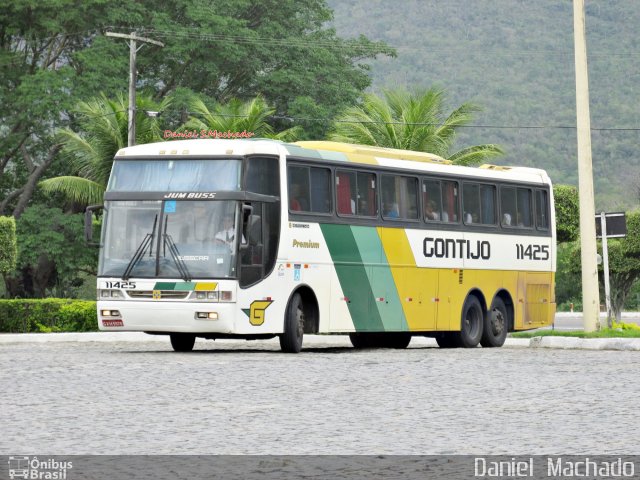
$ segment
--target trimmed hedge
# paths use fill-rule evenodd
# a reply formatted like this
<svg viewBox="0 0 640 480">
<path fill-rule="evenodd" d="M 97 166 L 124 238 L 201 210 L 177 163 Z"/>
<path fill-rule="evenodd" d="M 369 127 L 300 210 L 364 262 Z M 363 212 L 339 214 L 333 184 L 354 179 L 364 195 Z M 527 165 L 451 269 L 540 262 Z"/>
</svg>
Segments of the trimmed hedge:
<svg viewBox="0 0 640 480">
<path fill-rule="evenodd" d="M 22 299 L 0 300 L 0 333 L 57 332 L 75 332 L 98 331 L 96 305 L 95 301 L 50 298 L 48 299 Z"/>
</svg>

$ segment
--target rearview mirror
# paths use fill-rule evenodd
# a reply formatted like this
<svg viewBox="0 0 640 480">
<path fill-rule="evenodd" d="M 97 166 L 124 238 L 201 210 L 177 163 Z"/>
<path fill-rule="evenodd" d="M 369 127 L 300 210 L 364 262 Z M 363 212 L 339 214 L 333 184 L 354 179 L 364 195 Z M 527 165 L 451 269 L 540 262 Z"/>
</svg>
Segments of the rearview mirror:
<svg viewBox="0 0 640 480">
<path fill-rule="evenodd" d="M 100 244 L 91 243 L 93 236 L 93 213 L 98 210 L 105 208 L 103 205 L 93 205 L 87 207 L 85 211 L 84 226 L 84 232 L 85 242 L 90 245 L 95 246 Z"/>
</svg>

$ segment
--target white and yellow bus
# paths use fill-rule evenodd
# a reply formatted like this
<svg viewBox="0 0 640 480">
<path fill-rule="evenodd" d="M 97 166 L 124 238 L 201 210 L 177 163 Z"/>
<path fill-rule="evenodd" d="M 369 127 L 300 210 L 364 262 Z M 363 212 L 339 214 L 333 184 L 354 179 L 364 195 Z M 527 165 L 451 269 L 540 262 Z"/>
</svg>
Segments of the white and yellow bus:
<svg viewBox="0 0 640 480">
<path fill-rule="evenodd" d="M 304 334 L 348 334 L 355 348 L 378 347 L 406 348 L 413 336 L 433 336 L 441 347 L 500 347 L 508 332 L 550 325 L 555 313 L 554 276 L 556 255 L 553 198 L 550 179 L 544 171 L 530 168 L 486 166 L 475 168 L 456 166 L 432 154 L 319 141 L 289 144 L 268 140 L 186 140 L 133 146 L 117 152 L 105 197 L 98 279 L 98 318 L 100 330 L 168 334 L 175 351 L 191 351 L 196 337 L 262 339 L 279 336 L 282 351 L 300 352 Z"/>
</svg>

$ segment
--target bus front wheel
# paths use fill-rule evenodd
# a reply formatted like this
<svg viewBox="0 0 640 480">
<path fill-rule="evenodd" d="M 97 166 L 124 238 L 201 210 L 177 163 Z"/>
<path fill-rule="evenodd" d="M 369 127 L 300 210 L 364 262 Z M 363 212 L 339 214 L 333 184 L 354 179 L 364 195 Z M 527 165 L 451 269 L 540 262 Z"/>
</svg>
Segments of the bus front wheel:
<svg viewBox="0 0 640 480">
<path fill-rule="evenodd" d="M 501 347 L 505 342 L 508 330 L 508 315 L 506 307 L 502 299 L 498 298 L 495 298 L 491 308 L 485 318 L 482 337 L 480 342 L 483 347 Z"/>
<path fill-rule="evenodd" d="M 279 338 L 282 351 L 289 353 L 299 353 L 302 347 L 305 317 L 302 298 L 299 293 L 295 293 L 288 304 L 285 315 L 284 327 L 284 331 Z"/>
<path fill-rule="evenodd" d="M 177 352 L 188 352 L 192 351 L 195 343 L 195 335 L 184 333 L 171 333 L 170 336 L 170 340 L 173 350 Z"/>
</svg>

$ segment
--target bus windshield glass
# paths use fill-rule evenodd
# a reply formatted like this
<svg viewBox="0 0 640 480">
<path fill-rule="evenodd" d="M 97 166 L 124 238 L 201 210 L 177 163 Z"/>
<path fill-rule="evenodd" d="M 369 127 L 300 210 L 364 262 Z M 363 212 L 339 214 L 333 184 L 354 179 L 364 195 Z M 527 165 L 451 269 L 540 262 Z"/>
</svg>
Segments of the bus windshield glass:
<svg viewBox="0 0 640 480">
<path fill-rule="evenodd" d="M 236 201 L 193 201 L 167 200 L 163 201 L 110 201 L 105 203 L 104 232 L 99 267 L 99 276 L 127 277 L 196 278 L 235 278 L 235 253 L 238 249 L 237 227 L 238 205 Z"/>
<path fill-rule="evenodd" d="M 205 160 L 191 159 L 177 160 L 163 159 L 161 160 L 115 160 L 107 190 L 113 192 L 130 192 L 134 191 L 161 192 L 167 192 L 186 191 L 190 192 L 217 191 L 236 191 L 240 189 L 241 173 L 241 161 L 236 159 Z"/>
</svg>

